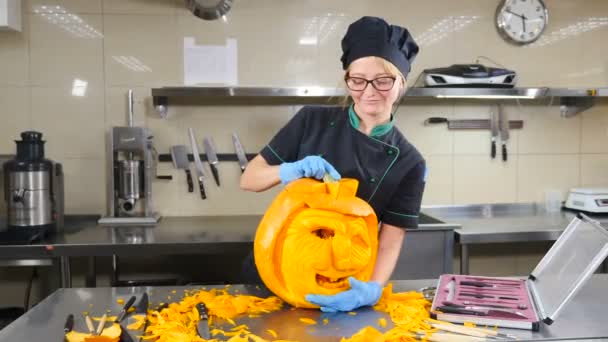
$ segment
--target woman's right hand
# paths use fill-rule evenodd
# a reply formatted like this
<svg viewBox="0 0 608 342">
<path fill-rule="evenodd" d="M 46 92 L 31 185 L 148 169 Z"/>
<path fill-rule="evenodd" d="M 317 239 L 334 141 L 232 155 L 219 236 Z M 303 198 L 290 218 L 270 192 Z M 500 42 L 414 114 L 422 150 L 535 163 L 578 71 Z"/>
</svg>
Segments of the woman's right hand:
<svg viewBox="0 0 608 342">
<path fill-rule="evenodd" d="M 298 161 L 290 163 L 283 163 L 280 165 L 279 172 L 280 179 L 283 185 L 285 185 L 295 180 L 306 177 L 312 177 L 318 179 L 322 179 L 327 172 L 333 179 L 338 180 L 342 177 L 332 165 L 321 157 L 317 156 L 308 156 Z"/>
</svg>

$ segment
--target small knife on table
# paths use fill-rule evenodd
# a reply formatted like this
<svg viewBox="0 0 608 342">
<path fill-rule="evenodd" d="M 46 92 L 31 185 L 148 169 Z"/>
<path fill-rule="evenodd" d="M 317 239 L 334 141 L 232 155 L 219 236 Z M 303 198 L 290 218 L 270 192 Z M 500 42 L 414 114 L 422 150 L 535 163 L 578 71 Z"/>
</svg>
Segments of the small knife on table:
<svg viewBox="0 0 608 342">
<path fill-rule="evenodd" d="M 149 322 L 147 318 L 147 312 L 149 304 L 149 297 L 147 293 L 148 292 L 144 292 L 135 308 L 135 313 L 144 315 L 144 324 L 142 332 L 139 341 L 142 341 L 143 335 L 144 337 Z"/>
<path fill-rule="evenodd" d="M 200 193 L 202 199 L 206 199 L 206 195 L 204 187 L 204 183 L 205 173 L 203 165 L 200 156 L 199 152 L 198 145 L 194 131 L 192 128 L 188 128 L 189 136 L 194 159 L 195 167 L 197 173 L 197 177 L 199 185 Z"/>
<path fill-rule="evenodd" d="M 116 323 L 120 323 L 125 317 L 127 313 L 127 312 L 131 307 L 135 301 L 136 300 L 136 296 L 131 296 L 128 301 L 127 301 L 118 315 L 114 322 Z"/>
<path fill-rule="evenodd" d="M 236 133 L 232 133 L 232 139 L 235 150 L 238 160 L 241 171 L 243 173 L 248 163 L 247 157 L 239 138 Z"/>
<path fill-rule="evenodd" d="M 199 314 L 199 320 L 197 324 L 197 332 L 201 338 L 205 339 L 206 340 L 211 338 L 210 335 L 209 325 L 208 320 L 208 312 L 205 304 L 204 303 L 200 303 L 196 305 L 197 310 Z"/>
<path fill-rule="evenodd" d="M 73 314 L 69 314 L 66 319 L 66 321 L 64 327 L 64 332 L 67 333 L 71 331 L 72 331 L 74 323 L 74 316 Z"/>
<path fill-rule="evenodd" d="M 218 162 L 219 162 L 214 142 L 212 138 L 204 137 L 204 146 L 207 159 L 210 165 L 211 170 L 214 178 L 217 185 L 220 186 L 219 175 L 217 167 Z"/>
</svg>

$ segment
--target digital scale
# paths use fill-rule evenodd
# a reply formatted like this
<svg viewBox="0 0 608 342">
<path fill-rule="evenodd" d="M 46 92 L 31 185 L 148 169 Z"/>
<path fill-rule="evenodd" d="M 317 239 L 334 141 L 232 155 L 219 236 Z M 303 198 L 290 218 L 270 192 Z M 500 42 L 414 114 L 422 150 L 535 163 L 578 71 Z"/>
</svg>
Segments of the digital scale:
<svg viewBox="0 0 608 342">
<path fill-rule="evenodd" d="M 594 213 L 608 213 L 608 187 L 591 187 L 587 188 L 572 188 L 569 193 L 564 207 L 571 209 Z"/>
</svg>

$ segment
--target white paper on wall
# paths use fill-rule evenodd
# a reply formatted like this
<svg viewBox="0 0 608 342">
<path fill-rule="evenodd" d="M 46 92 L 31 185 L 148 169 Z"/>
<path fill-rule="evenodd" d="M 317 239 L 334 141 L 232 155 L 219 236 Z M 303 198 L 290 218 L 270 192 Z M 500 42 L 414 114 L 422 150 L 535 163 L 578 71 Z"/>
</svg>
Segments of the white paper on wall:
<svg viewBox="0 0 608 342">
<path fill-rule="evenodd" d="M 212 84 L 231 85 L 238 85 L 237 72 L 237 43 L 236 39 L 226 39 L 226 45 L 196 45 L 193 37 L 184 37 L 184 43 L 183 47 L 184 57 L 184 85 L 191 85 Z"/>
</svg>

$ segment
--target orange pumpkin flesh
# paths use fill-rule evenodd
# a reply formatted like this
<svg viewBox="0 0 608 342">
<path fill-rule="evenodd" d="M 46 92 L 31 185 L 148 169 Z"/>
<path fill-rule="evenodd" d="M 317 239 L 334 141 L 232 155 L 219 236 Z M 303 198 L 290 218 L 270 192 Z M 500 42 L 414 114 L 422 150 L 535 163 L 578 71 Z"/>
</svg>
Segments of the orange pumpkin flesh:
<svg viewBox="0 0 608 342">
<path fill-rule="evenodd" d="M 292 182 L 277 196 L 265 214 L 258 228 L 254 243 L 254 253 L 257 268 L 263 281 L 270 290 L 287 302 L 296 307 L 316 307 L 305 300 L 305 294 L 334 294 L 349 289 L 348 280 L 349 275 L 361 280 L 368 280 L 373 272 L 377 250 L 377 218 L 370 205 L 356 196 L 358 181 L 354 179 L 343 179 L 338 182 L 326 183 L 307 178 Z"/>
</svg>

